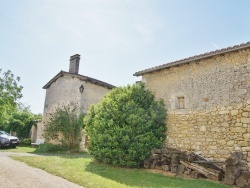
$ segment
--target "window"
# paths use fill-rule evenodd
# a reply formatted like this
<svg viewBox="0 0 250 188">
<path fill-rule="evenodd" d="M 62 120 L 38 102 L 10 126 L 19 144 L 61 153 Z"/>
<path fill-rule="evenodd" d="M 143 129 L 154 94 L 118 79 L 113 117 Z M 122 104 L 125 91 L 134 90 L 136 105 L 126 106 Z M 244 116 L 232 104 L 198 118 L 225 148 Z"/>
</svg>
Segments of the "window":
<svg viewBox="0 0 250 188">
<path fill-rule="evenodd" d="M 177 109 L 185 109 L 185 99 L 182 95 L 182 97 L 177 97 Z"/>
</svg>

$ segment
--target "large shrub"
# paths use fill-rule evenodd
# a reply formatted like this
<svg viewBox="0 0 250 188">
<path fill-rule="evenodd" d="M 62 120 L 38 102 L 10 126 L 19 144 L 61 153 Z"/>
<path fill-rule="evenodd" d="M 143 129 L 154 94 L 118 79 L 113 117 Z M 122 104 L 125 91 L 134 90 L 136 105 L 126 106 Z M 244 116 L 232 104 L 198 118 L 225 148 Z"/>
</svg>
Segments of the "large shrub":
<svg viewBox="0 0 250 188">
<path fill-rule="evenodd" d="M 47 141 L 53 140 L 54 139 L 58 141 L 63 145 L 67 147 L 69 151 L 74 151 L 79 149 L 79 145 L 81 141 L 81 131 L 83 127 L 83 114 L 79 115 L 78 114 L 78 110 L 75 105 L 71 104 L 73 105 L 63 106 L 57 107 L 53 113 L 52 113 L 49 121 L 45 128 L 44 133 L 44 135 Z"/>
<path fill-rule="evenodd" d="M 151 150 L 155 147 L 160 147 L 165 139 L 166 124 L 165 126 L 166 118 L 166 112 L 163 101 L 156 101 L 153 94 L 148 90 L 146 90 L 144 84 L 137 84 L 130 86 L 117 88 L 108 93 L 98 105 L 91 107 L 85 119 L 86 130 L 90 138 L 89 145 L 89 149 L 97 160 L 108 164 L 112 164 L 117 166 L 138 167 L 142 165 L 144 159 L 149 155 Z"/>
</svg>

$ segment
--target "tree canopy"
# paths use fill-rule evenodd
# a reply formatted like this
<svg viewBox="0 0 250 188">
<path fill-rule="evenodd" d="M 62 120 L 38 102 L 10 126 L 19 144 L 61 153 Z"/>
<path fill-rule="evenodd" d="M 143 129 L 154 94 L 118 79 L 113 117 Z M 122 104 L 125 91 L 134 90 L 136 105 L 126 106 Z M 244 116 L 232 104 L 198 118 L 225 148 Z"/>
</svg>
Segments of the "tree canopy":
<svg viewBox="0 0 250 188">
<path fill-rule="evenodd" d="M 28 107 L 23 107 L 22 105 L 18 105 L 18 108 L 13 112 L 11 114 L 8 119 L 8 121 L 4 127 L 4 130 L 8 132 L 12 132 L 10 131 L 16 132 L 17 136 L 22 139 L 22 138 L 26 138 L 30 137 L 30 132 L 31 128 L 37 121 L 41 120 L 42 116 L 43 115 L 36 115 L 31 113 Z"/>
<path fill-rule="evenodd" d="M 145 89 L 144 84 L 136 84 L 134 85 L 125 87 L 121 87 L 114 89 L 108 94 L 104 98 L 99 104 L 91 107 L 85 119 L 84 123 L 85 123 L 87 132 L 90 138 L 89 144 L 89 148 L 91 152 L 98 161 L 119 166 L 138 167 L 142 165 L 143 161 L 150 153 L 153 148 L 161 146 L 165 138 L 166 124 L 166 110 L 162 100 L 156 102 L 154 95 L 149 90 Z"/>
<path fill-rule="evenodd" d="M 17 104 L 17 100 L 21 98 L 22 97 L 22 93 L 21 92 L 23 88 L 20 84 L 19 86 L 20 78 L 21 77 L 15 77 L 13 73 L 9 70 L 5 72 L 2 71 L 2 69 L 0 69 L 0 126 L 3 126 L 4 123 L 6 123 L 6 121 L 11 113 L 15 109 Z"/>
</svg>

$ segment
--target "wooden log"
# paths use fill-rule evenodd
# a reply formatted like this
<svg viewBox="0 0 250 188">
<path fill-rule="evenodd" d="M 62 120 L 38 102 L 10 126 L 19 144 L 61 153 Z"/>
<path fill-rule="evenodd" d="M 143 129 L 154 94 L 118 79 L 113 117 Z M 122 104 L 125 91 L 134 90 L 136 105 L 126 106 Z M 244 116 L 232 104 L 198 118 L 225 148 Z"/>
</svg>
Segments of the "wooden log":
<svg viewBox="0 0 250 188">
<path fill-rule="evenodd" d="M 162 162 L 171 162 L 171 158 L 170 157 L 166 157 L 164 155 L 161 159 Z"/>
<path fill-rule="evenodd" d="M 191 162 L 195 160 L 196 157 L 194 156 L 197 155 L 193 152 L 187 152 L 187 161 Z"/>
<path fill-rule="evenodd" d="M 171 163 L 174 164 L 179 164 L 180 159 L 180 155 L 178 154 L 173 154 L 171 159 Z"/>
<path fill-rule="evenodd" d="M 162 170 L 163 170 L 162 167 L 162 166 L 157 165 L 156 164 L 155 169 Z"/>
<path fill-rule="evenodd" d="M 193 161 L 192 163 L 204 164 L 208 164 L 219 163 L 226 163 L 223 161 Z"/>
<path fill-rule="evenodd" d="M 171 158 L 172 157 L 172 153 L 166 152 L 168 153 L 164 153 L 163 156 L 166 157 Z"/>
<path fill-rule="evenodd" d="M 211 168 L 213 168 L 220 171 L 224 174 L 225 174 L 225 173 L 224 169 L 213 163 L 209 164 Z M 209 160 L 201 156 L 194 153 L 192 154 L 196 156 L 194 157 L 200 160 L 207 161 L 209 161 Z"/>
<path fill-rule="evenodd" d="M 214 180 L 220 180 L 221 176 L 221 172 L 217 170 L 215 170 L 207 169 L 197 164 L 193 163 L 185 162 L 181 161 L 179 162 L 188 168 L 193 169 L 191 170 L 197 171 L 197 172 L 202 174 L 208 178 Z"/>
<path fill-rule="evenodd" d="M 179 164 L 177 169 L 177 173 L 181 174 L 184 173 L 185 169 L 185 166 L 181 164 Z"/>
<path fill-rule="evenodd" d="M 241 170 L 241 166 L 239 165 L 236 165 L 232 166 L 226 166 L 225 173 L 225 175 L 232 175 L 236 177 L 239 176 Z"/>
<path fill-rule="evenodd" d="M 187 161 L 187 152 L 181 152 L 180 155 L 180 160 L 185 161 Z"/>
<path fill-rule="evenodd" d="M 149 158 L 144 160 L 144 164 L 149 165 L 151 165 L 153 162 L 153 160 L 152 160 Z"/>
<path fill-rule="evenodd" d="M 225 183 L 229 185 L 233 185 L 234 184 L 236 179 L 235 176 L 231 175 L 229 175 L 225 176 L 225 180 L 224 178 Z"/>
<path fill-rule="evenodd" d="M 231 165 L 229 166 L 235 165 L 240 162 L 240 161 L 242 157 L 242 153 L 240 152 L 234 152 L 225 162 L 226 165 Z"/>
<path fill-rule="evenodd" d="M 173 173 L 177 173 L 178 167 L 179 166 L 172 166 L 171 164 L 171 172 Z"/>
<path fill-rule="evenodd" d="M 171 170 L 170 165 L 162 165 L 162 169 L 165 171 L 170 171 Z"/>
<path fill-rule="evenodd" d="M 190 175 L 191 174 L 191 170 L 188 170 L 188 169 L 184 171 L 185 176 L 186 175 Z"/>
<path fill-rule="evenodd" d="M 154 160 L 152 164 L 157 166 L 161 166 L 162 164 L 162 162 L 158 160 L 155 160 L 155 162 Z"/>
<path fill-rule="evenodd" d="M 153 154 L 153 159 L 161 159 L 161 155 L 159 154 Z"/>
<path fill-rule="evenodd" d="M 165 165 L 170 165 L 172 163 L 169 161 L 165 161 L 161 163 Z"/>
<path fill-rule="evenodd" d="M 151 154 L 162 154 L 162 150 L 160 149 L 153 149 L 151 152 Z"/>
<path fill-rule="evenodd" d="M 143 167 L 147 169 L 150 169 L 151 167 L 151 165 L 149 164 L 144 164 L 144 166 Z"/>
<path fill-rule="evenodd" d="M 203 176 L 202 174 L 196 171 L 191 171 L 190 175 L 192 176 L 190 177 L 197 179 Z"/>
<path fill-rule="evenodd" d="M 250 173 L 248 172 L 242 172 L 238 178 L 236 180 L 236 185 L 239 187 L 244 187 L 248 184 L 248 180 L 250 177 Z"/>
</svg>

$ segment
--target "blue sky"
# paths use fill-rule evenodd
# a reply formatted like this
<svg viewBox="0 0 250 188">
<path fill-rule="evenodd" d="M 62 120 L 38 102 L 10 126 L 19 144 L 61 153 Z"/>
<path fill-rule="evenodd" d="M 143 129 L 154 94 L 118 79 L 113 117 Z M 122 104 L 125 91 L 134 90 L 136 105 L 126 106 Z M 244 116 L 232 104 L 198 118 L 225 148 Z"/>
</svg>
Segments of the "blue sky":
<svg viewBox="0 0 250 188">
<path fill-rule="evenodd" d="M 61 70 L 68 71 L 69 67 L 69 57 L 77 53 L 81 55 L 81 60 L 79 73 L 88 76 L 107 82 L 116 86 L 130 85 L 141 78 L 132 76 L 135 72 L 173 61 L 222 48 L 244 43 L 250 41 L 250 1 L 245 0 L 130 0 L 10 0 L 0 0 L 0 66 L 4 71 L 10 70 L 17 76 L 21 76 L 21 83 L 24 87 L 22 102 L 30 106 L 32 113 L 42 113 L 46 91 L 41 88 Z"/>
</svg>

